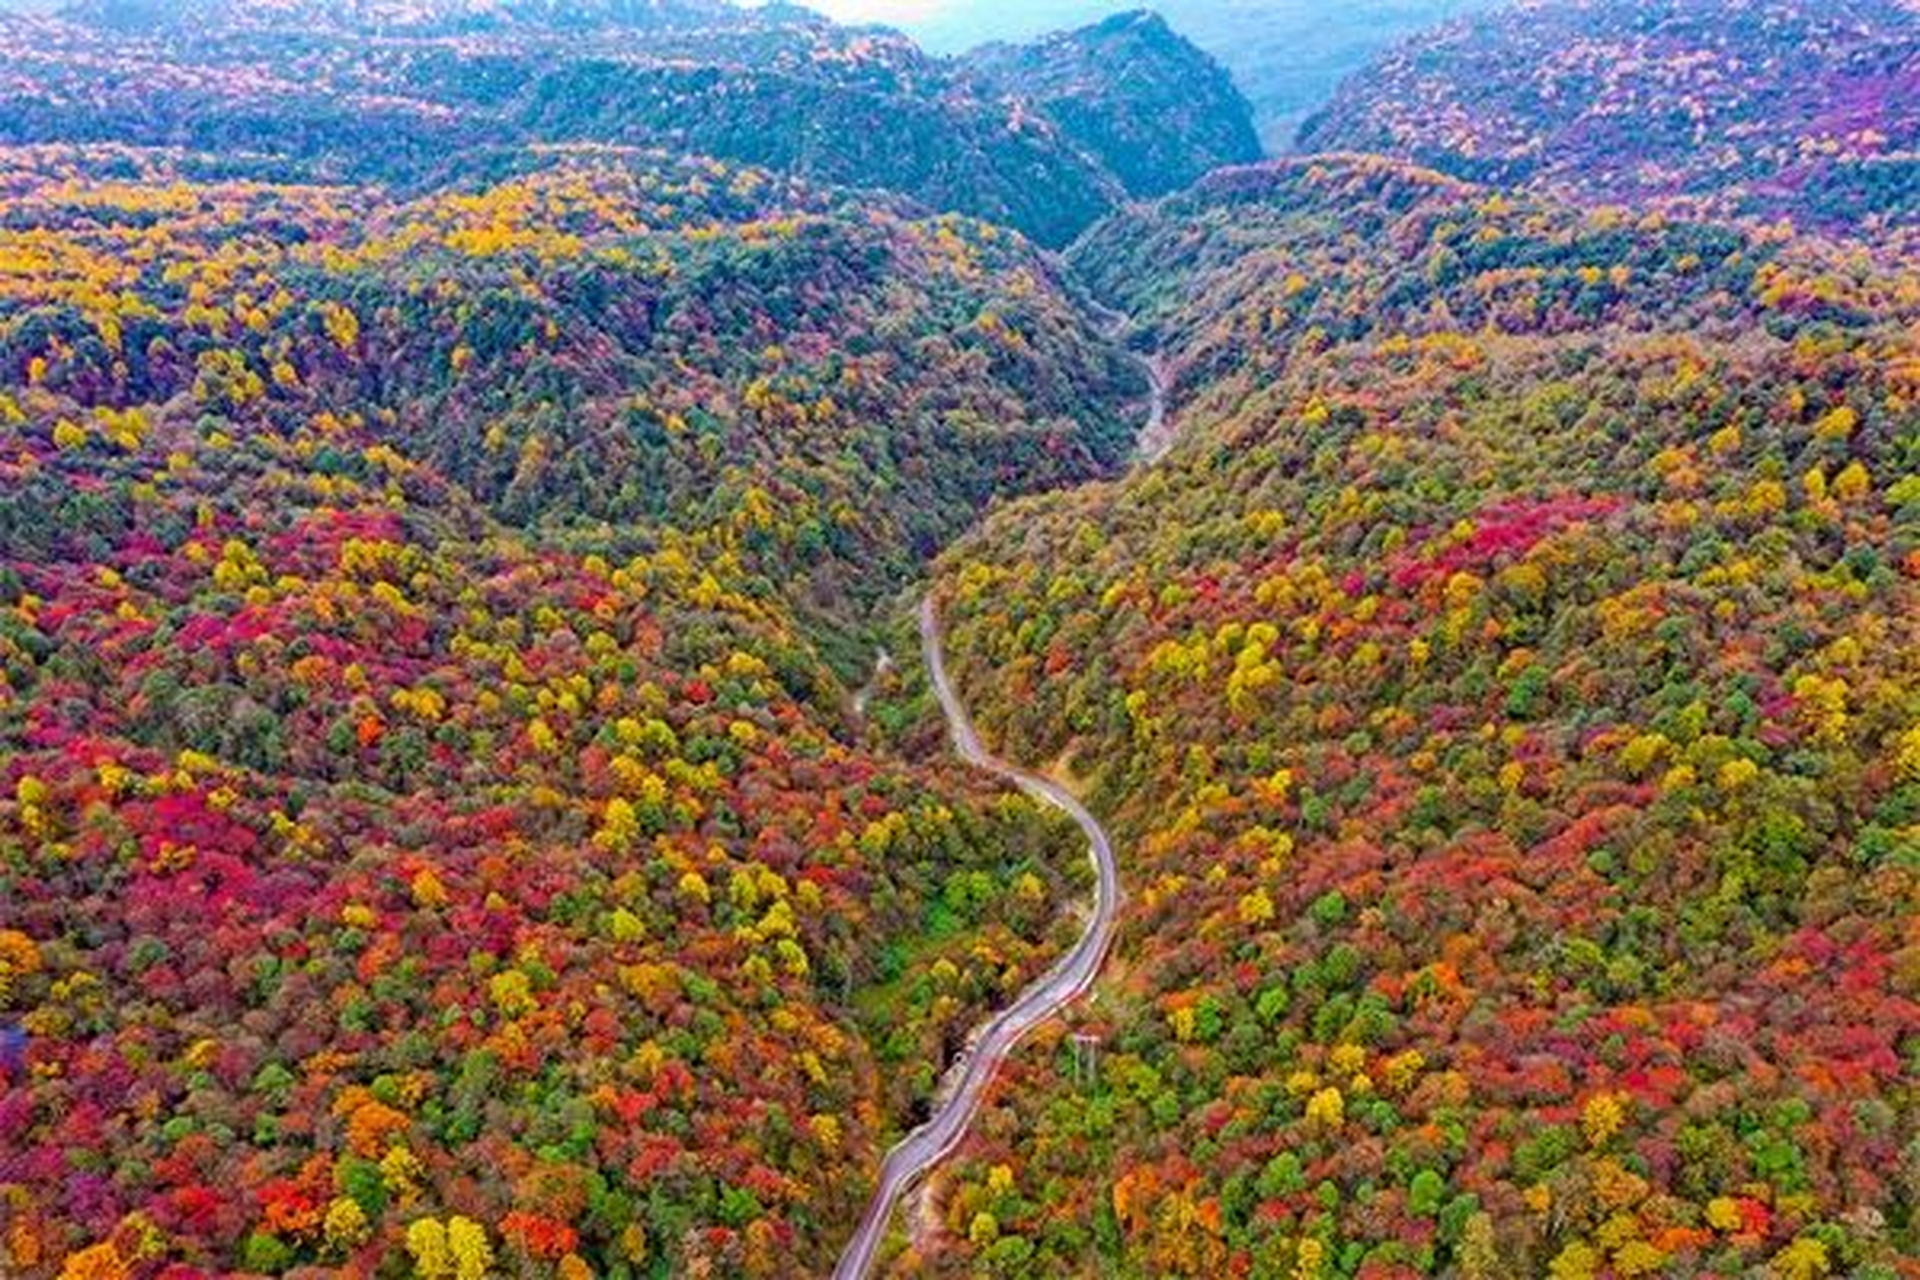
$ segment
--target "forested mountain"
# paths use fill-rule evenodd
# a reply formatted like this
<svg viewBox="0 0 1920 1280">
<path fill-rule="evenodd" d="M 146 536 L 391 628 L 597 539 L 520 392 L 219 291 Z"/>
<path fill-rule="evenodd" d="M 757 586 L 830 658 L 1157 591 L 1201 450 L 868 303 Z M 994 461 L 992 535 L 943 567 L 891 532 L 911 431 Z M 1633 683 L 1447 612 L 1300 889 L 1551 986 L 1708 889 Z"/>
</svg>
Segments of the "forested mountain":
<svg viewBox="0 0 1920 1280">
<path fill-rule="evenodd" d="M 1538 0 L 1469 19 L 1403 47 L 1345 85 L 1331 106 L 1302 130 L 1302 149 L 1364 151 L 1400 155 L 1473 180 L 1532 183 L 1589 202 L 1688 197 L 1710 211 L 1762 217 L 1786 216 L 1828 229 L 1877 221 L 1912 228 L 1920 216 L 1920 14 L 1908 0 Z"/>
<path fill-rule="evenodd" d="M 964 526 L 990 496 L 1091 476 L 1125 455 L 1128 428 L 1120 409 L 1140 376 L 1066 299 L 1052 270 L 1018 236 L 959 218 L 911 220 L 871 202 L 708 161 L 589 151 L 523 158 L 523 174 L 482 189 L 386 206 L 375 193 L 231 184 L 200 188 L 126 154 L 36 159 L 10 216 L 22 244 L 53 235 L 64 248 L 22 264 L 55 273 L 52 283 L 29 277 L 0 350 L 0 367 L 95 407 L 172 406 L 204 385 L 210 364 L 275 382 L 241 401 L 251 414 L 283 413 L 273 392 L 350 407 L 393 443 L 514 523 L 606 531 L 667 523 L 682 530 L 751 525 L 755 567 L 780 577 L 811 573 L 827 591 L 856 564 L 873 590 Z M 170 222 L 192 216 L 216 265 L 194 270 Z M 67 204 L 43 197 L 51 178 L 78 168 Z M 241 270 L 254 275 L 235 300 L 205 296 Z M 174 257 L 129 262 L 130 245 L 153 243 Z M 18 536 L 37 536 L 33 518 L 22 516 Z M 321 319 L 345 327 L 330 341 Z"/>
<path fill-rule="evenodd" d="M 1127 76 L 1109 79 L 1058 41 L 1036 56 L 1053 64 L 1043 98 L 973 77 L 966 66 L 928 57 L 896 34 L 842 28 L 795 6 L 745 10 L 713 0 L 654 0 L 583 5 L 514 0 L 450 3 L 362 0 L 317 6 L 285 0 L 204 0 L 183 6 L 132 0 L 84 0 L 58 21 L 0 17 L 0 43 L 12 70 L 0 90 L 0 142 L 95 142 L 184 147 L 280 180 L 379 182 L 423 192 L 459 178 L 461 161 L 501 146 L 590 142 L 672 148 L 836 184 L 897 191 L 931 210 L 978 214 L 1057 247 L 1130 195 L 1154 195 L 1184 185 L 1214 166 L 1258 157 L 1245 102 L 1201 54 L 1162 26 L 1133 39 Z M 1132 144 L 1155 138 L 1153 153 L 1136 156 Z"/>
<path fill-rule="evenodd" d="M 1123 12 L 1145 10 L 1161 15 L 1171 26 L 1226 66 L 1252 105 L 1255 124 L 1271 153 L 1292 151 L 1298 126 L 1329 99 L 1340 82 L 1396 43 L 1448 18 L 1494 6 L 1497 0 L 1253 0 L 1083 0 L 938 0 L 934 3 L 859 4 L 859 0 L 844 0 L 844 8 L 858 8 L 895 22 L 931 49 L 956 54 L 982 45 L 1034 40 L 1053 30 L 1087 25 Z"/>
<path fill-rule="evenodd" d="M 1816 241 L 1658 217 L 1578 212 L 1377 158 L 1326 158 L 1233 172 L 1095 231 L 1074 255 L 1099 290 L 1161 333 L 1181 391 L 1183 443 L 1160 468 L 1005 511 L 945 559 L 940 590 L 975 713 L 1013 758 L 1058 762 L 1123 829 L 1133 898 L 1103 997 L 1068 1029 L 1106 1038 L 1097 1088 L 1076 1076 L 1061 1034 L 1027 1051 L 941 1197 L 952 1233 L 920 1263 L 925 1272 L 1140 1275 L 1402 1275 L 1907 1274 L 1920 1010 L 1910 969 L 1920 751 L 1916 293 L 1913 273 Z"/>
<path fill-rule="evenodd" d="M 1920 264 L 1912 210 L 1914 8 L 1891 0 L 1543 0 L 1419 36 L 1347 86 L 1308 135 L 1324 154 L 1257 164 L 1244 100 L 1177 25 L 1143 14 L 951 59 L 784 4 L 749 11 L 709 0 L 82 0 L 57 19 L 0 19 L 0 1275 L 30 1280 L 822 1277 L 863 1237 L 891 1276 L 1532 1280 L 1920 1275 Z M 967 707 L 991 749 L 1086 798 L 1074 823 L 959 764 Z M 897 1139 L 924 1117 L 945 1158 L 884 1240 Z M 1085 1000 L 1113 897 L 1092 911 L 1083 833 L 1120 868 L 1119 937 Z M 1016 999 L 1034 1018 L 1076 1003 L 1020 1047 L 981 1028 Z M 963 708 L 912 659 L 943 643 Z M 961 1060 L 996 1076 L 985 1097 L 940 1081 Z M 1175 445 L 1133 457 L 1143 419 Z"/>
<path fill-rule="evenodd" d="M 882 585 L 992 494 L 1091 473 L 1117 452 L 1110 359 L 1018 236 L 955 218 L 921 221 L 715 162 L 574 152 L 481 192 L 389 205 L 374 191 L 188 181 L 151 153 L 13 152 L 0 172 L 0 716 L 7 799 L 0 814 L 0 1189 L 7 1274 L 107 1275 L 414 1264 L 476 1248 L 523 1266 L 772 1275 L 825 1268 L 892 1127 L 908 1117 L 968 1024 L 1038 966 L 1073 878 L 1064 839 L 1027 804 L 855 744 L 844 691 L 794 614 L 850 580 Z"/>
<path fill-rule="evenodd" d="M 1133 196 L 1156 196 L 1183 188 L 1229 159 L 1257 159 L 1262 147 L 1230 76 L 1156 16 L 1130 12 L 1083 29 L 1062 33 L 1028 45 L 994 45 L 969 54 L 964 65 L 993 94 L 1028 103 L 1060 126 L 1067 138 L 1113 173 Z"/>
</svg>

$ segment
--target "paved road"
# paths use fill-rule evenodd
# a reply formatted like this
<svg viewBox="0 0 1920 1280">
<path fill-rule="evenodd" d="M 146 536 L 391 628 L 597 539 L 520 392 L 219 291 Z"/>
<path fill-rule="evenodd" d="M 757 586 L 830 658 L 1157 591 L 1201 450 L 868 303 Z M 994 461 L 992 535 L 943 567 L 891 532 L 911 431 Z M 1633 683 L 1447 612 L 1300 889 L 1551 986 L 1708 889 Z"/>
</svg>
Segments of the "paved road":
<svg viewBox="0 0 1920 1280">
<path fill-rule="evenodd" d="M 1135 438 L 1134 463 L 1140 466 L 1152 466 L 1163 460 L 1177 441 L 1175 426 L 1169 419 L 1168 404 L 1170 384 L 1164 352 L 1157 350 L 1150 354 L 1134 356 L 1150 381 L 1149 419 Z M 1134 322 L 1131 317 L 1093 298 L 1088 298 L 1085 304 L 1101 322 L 1104 334 L 1111 342 L 1124 343 Z M 1060 270 L 1070 271 L 1062 261 Z"/>
<path fill-rule="evenodd" d="M 1168 398 L 1169 380 L 1163 355 L 1157 352 L 1140 360 L 1150 382 L 1151 392 L 1149 419 L 1137 438 L 1136 460 L 1139 465 L 1152 466 L 1163 460 L 1177 441 L 1177 431 L 1168 414 Z"/>
<path fill-rule="evenodd" d="M 896 1205 L 907 1190 L 960 1142 L 978 1110 L 991 1079 L 1023 1036 L 1084 994 L 1092 986 L 1110 945 L 1120 904 L 1120 886 L 1116 861 L 1107 832 L 1076 798 L 1055 783 L 1002 762 L 984 749 L 946 671 L 937 611 L 930 597 L 921 609 L 922 641 L 934 688 L 950 725 L 954 747 L 967 762 L 1013 783 L 1029 795 L 1068 814 L 1087 835 L 1099 885 L 1092 915 L 1081 941 L 1011 1005 L 978 1030 L 969 1048 L 948 1074 L 934 1115 L 887 1153 L 874 1198 L 834 1272 L 835 1280 L 866 1280 Z"/>
</svg>

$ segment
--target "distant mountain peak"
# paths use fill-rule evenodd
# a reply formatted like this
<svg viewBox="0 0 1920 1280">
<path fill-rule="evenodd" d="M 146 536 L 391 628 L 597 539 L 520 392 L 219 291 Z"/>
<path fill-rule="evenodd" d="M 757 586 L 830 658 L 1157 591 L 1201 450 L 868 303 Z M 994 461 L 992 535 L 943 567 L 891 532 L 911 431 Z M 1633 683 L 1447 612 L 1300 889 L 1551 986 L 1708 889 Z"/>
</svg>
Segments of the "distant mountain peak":
<svg viewBox="0 0 1920 1280">
<path fill-rule="evenodd" d="M 1119 31 L 1137 28 L 1158 29 L 1172 34 L 1174 30 L 1162 15 L 1151 9 L 1139 8 L 1116 13 L 1091 26 L 1089 30 L 1101 32 Z"/>
<path fill-rule="evenodd" d="M 1156 196 L 1181 188 L 1217 166 L 1255 161 L 1263 155 L 1250 107 L 1224 68 L 1155 13 L 1135 9 L 1025 45 L 991 45 L 975 51 L 963 63 L 978 84 L 1010 98 L 1037 103 L 1083 149 L 1115 173 L 1135 196 Z"/>
</svg>

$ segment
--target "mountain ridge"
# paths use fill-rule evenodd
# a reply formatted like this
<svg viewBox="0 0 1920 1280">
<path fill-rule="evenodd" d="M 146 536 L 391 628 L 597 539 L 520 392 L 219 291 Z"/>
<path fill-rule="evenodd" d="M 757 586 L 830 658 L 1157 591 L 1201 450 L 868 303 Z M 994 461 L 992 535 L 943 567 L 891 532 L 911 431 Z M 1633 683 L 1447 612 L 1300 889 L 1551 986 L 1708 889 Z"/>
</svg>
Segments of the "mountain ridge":
<svg viewBox="0 0 1920 1280">
<path fill-rule="evenodd" d="M 1102 77 L 1089 32 L 1048 44 L 1046 94 L 1015 94 L 983 64 L 931 59 L 897 34 L 840 27 L 795 6 L 750 10 L 698 0 L 606 4 L 557 24 L 553 6 L 520 0 L 446 6 L 367 0 L 331 7 L 332 22 L 315 29 L 291 0 L 206 0 L 191 12 L 138 0 L 91 0 L 54 27 L 21 27 L 11 36 L 25 55 L 0 119 L 0 138 L 15 144 L 70 138 L 277 155 L 284 171 L 339 181 L 378 181 L 424 190 L 445 182 L 459 155 L 493 146 L 582 142 L 662 146 L 800 174 L 830 185 L 876 187 L 912 196 L 932 210 L 952 209 L 1012 224 L 1049 247 L 1060 247 L 1123 200 L 1170 190 L 1217 165 L 1259 155 L 1244 100 L 1212 61 L 1163 25 L 1134 28 L 1124 42 L 1129 78 L 1116 89 Z M 361 146 L 356 112 L 379 115 L 383 146 Z M 124 74 L 102 85 L 95 68 L 119 61 Z M 1196 103 L 1187 85 L 1206 86 Z"/>
<path fill-rule="evenodd" d="M 1872 221 L 1910 228 L 1920 216 L 1920 110 L 1920 15 L 1905 0 L 1843 0 L 1836 4 L 1685 0 L 1553 0 L 1465 18 L 1389 54 L 1347 84 L 1301 131 L 1305 149 L 1389 152 L 1495 184 L 1538 183 L 1586 203 L 1668 201 L 1705 212 L 1759 218 L 1794 216 L 1829 230 Z"/>
<path fill-rule="evenodd" d="M 1658 1275 L 1915 1280 L 1920 1178 L 1920 646 L 1920 240 L 1903 203 L 1907 6 L 1879 0 L 1561 0 L 1428 33 L 1349 85 L 1318 129 L 1328 153 L 1258 162 L 1244 98 L 1165 22 L 1136 15 L 959 60 L 800 12 L 608 1 L 581 27 L 536 0 L 346 0 L 309 23 L 283 0 L 94 0 L 96 20 L 0 18 L 0 1273 L 29 1280 L 378 1276 L 386 1280 L 779 1280 L 798 1275 L 1195 1280 L 1631 1280 Z M 1426 0 L 1368 0 L 1296 42 L 1315 66 L 1353 22 L 1427 11 Z M 902 1183 L 923 1172 L 904 1231 L 884 1221 Z"/>
</svg>

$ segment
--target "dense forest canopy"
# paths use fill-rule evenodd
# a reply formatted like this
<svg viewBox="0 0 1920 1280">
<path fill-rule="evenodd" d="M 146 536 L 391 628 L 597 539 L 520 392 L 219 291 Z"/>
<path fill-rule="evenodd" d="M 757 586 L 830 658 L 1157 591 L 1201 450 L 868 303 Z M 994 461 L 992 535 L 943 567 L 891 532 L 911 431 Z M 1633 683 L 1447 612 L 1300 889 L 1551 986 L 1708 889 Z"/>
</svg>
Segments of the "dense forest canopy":
<svg viewBox="0 0 1920 1280">
<path fill-rule="evenodd" d="M 60 142 L 185 147 L 236 173 L 285 180 L 376 182 L 425 192 L 461 179 L 463 163 L 503 145 L 594 143 L 670 148 L 835 184 L 902 192 L 928 209 L 980 215 L 1058 247 L 1124 200 L 1181 187 L 1217 165 L 1254 159 L 1261 153 L 1244 99 L 1204 55 L 1157 20 L 1049 41 L 1042 54 L 1049 73 L 1034 86 L 993 76 L 988 65 L 930 57 L 896 33 L 839 27 L 795 5 L 745 10 L 719 0 L 501 0 L 490 2 L 243 0 L 78 0 L 55 20 L 0 17 L 0 42 L 12 69 L 0 90 L 0 143 Z M 1106 79 L 1103 59 L 1124 56 L 1127 76 Z"/>
<path fill-rule="evenodd" d="M 824 1267 L 885 1132 L 925 1099 L 950 1041 L 1052 950 L 1056 903 L 1072 890 L 1063 837 L 1035 811 L 943 768 L 876 754 L 849 728 L 846 690 L 800 622 L 896 576 L 992 493 L 1095 469 L 1116 447 L 1100 391 L 1113 365 L 1016 236 L 953 218 L 918 222 L 718 162 L 575 153 L 475 194 L 385 206 L 369 191 L 187 180 L 144 153 L 19 154 L 7 163 L 0 523 L 0 697 L 9 799 L 0 826 L 8 1259 L 28 1275 L 90 1247 L 103 1275 L 141 1255 L 258 1273 L 420 1252 L 420 1234 L 483 1221 L 512 1255 L 645 1273 L 658 1261 L 773 1275 L 782 1256 Z"/>
<path fill-rule="evenodd" d="M 1306 0 L 1105 0 L 827 0 L 815 6 L 846 20 L 875 20 L 899 26 L 932 50 L 958 54 L 989 44 L 1030 41 L 1051 31 L 1090 24 L 1119 13 L 1143 8 L 1156 13 L 1229 69 L 1252 106 L 1255 123 L 1270 153 L 1292 151 L 1298 126 L 1330 95 L 1339 82 L 1394 45 L 1452 17 L 1493 7 L 1497 0 L 1341 0 L 1332 4 Z"/>
<path fill-rule="evenodd" d="M 1491 11 L 1404 46 L 1344 85 L 1332 104 L 1301 131 L 1302 149 L 1375 151 L 1399 155 L 1480 181 L 1534 183 L 1585 201 L 1630 201 L 1683 196 L 1708 211 L 1760 218 L 1784 217 L 1833 230 L 1868 222 L 1911 230 L 1920 220 L 1920 112 L 1920 17 L 1907 0 L 1558 0 Z"/>
<path fill-rule="evenodd" d="M 1291 36 L 1278 0 L 1087 16 L 1089 26 L 957 54 L 783 4 L 746 9 L 716 0 L 74 0 L 53 16 L 0 16 L 0 1274 L 25 1280 L 767 1278 L 831 1274 L 902 1135 L 929 1115 L 960 1115 L 966 1136 L 895 1216 L 878 1265 L 889 1276 L 1554 1280 L 1920 1275 L 1920 243 L 1913 187 L 1919 14 L 1905 0 L 1529 0 L 1512 8 L 1378 0 Z M 1125 902 L 1094 992 L 1011 1052 L 977 1114 L 940 1083 L 978 1029 L 1091 931 L 1082 830 L 958 761 L 916 650 L 924 594 L 965 705 L 993 750 L 1078 792 L 1115 838 Z M 1232 79 L 1190 36 L 1246 67 L 1346 66 L 1355 29 L 1373 64 L 1344 83 Z M 1311 103 L 1305 155 L 1262 162 L 1260 127 Z"/>
<path fill-rule="evenodd" d="M 957 1170 L 945 1202 L 957 1233 L 983 1212 L 995 1227 L 928 1267 L 955 1275 L 1017 1257 L 1016 1274 L 1071 1274 L 1090 1253 L 1115 1275 L 1709 1274 L 1894 1275 L 1913 1255 L 1914 1084 L 1920 1025 L 1911 961 L 1920 740 L 1917 282 L 1843 247 L 1650 215 L 1582 214 L 1389 161 L 1333 157 L 1220 175 L 1166 204 L 1102 227 L 1075 255 L 1096 285 L 1157 327 L 1182 390 L 1182 443 L 1160 468 L 997 515 L 943 562 L 942 589 L 975 710 L 1016 758 L 1061 761 L 1129 836 L 1134 901 L 1105 1003 L 1076 1027 L 1108 1039 L 1102 1087 L 1087 1091 L 1056 1044 L 1030 1050 Z"/>
</svg>

